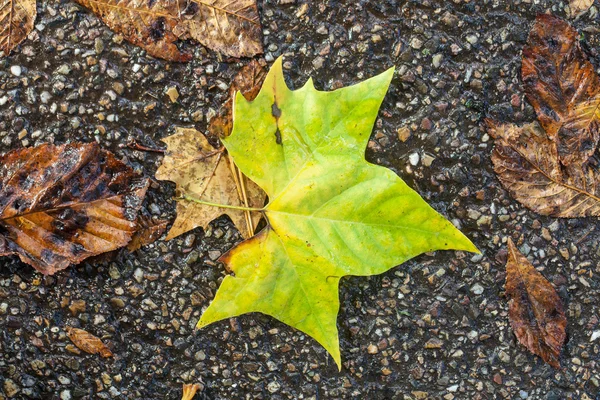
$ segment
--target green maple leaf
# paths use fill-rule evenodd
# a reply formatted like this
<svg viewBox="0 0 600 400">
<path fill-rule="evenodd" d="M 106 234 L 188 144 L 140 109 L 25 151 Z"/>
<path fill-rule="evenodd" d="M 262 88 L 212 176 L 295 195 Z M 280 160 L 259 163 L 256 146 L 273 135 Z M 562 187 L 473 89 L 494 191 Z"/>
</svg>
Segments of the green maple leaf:
<svg viewBox="0 0 600 400">
<path fill-rule="evenodd" d="M 479 252 L 461 232 L 434 210 L 391 170 L 366 162 L 364 154 L 379 108 L 393 75 L 392 69 L 356 85 L 329 92 L 316 91 L 310 79 L 300 90 L 291 91 L 284 82 L 281 57 L 273 65 L 256 99 L 250 103 L 238 92 L 235 102 L 233 133 L 222 141 L 241 171 L 266 191 L 270 200 L 263 210 L 269 225 L 258 234 L 236 246 L 221 258 L 232 275 L 225 276 L 215 298 L 197 323 L 199 328 L 220 320 L 251 312 L 262 312 L 304 332 L 318 341 L 332 356 L 341 369 L 341 360 L 336 322 L 339 306 L 339 280 L 346 275 L 364 276 L 380 274 L 422 253 L 440 249 L 452 249 Z"/>
</svg>

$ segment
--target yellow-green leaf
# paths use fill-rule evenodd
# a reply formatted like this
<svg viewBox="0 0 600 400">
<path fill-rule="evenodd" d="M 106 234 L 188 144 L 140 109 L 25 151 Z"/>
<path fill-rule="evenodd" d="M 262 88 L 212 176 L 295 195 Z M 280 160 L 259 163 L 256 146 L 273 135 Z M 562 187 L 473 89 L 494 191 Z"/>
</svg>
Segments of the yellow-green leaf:
<svg viewBox="0 0 600 400">
<path fill-rule="evenodd" d="M 234 126 L 232 135 L 222 140 L 241 171 L 265 190 L 270 200 L 264 211 L 269 225 L 257 235 L 235 247 L 221 259 L 233 274 L 224 279 L 213 301 L 201 317 L 197 327 L 203 327 L 216 321 L 250 312 L 262 312 L 304 332 L 324 346 L 341 369 L 341 359 L 336 321 L 339 308 L 338 286 L 341 278 L 348 275 L 364 276 L 382 273 L 422 253 L 440 249 L 453 249 L 477 252 L 476 248 L 461 232 L 434 210 L 391 170 L 366 162 L 364 154 L 377 113 L 393 75 L 393 69 L 356 85 L 329 92 L 316 91 L 311 80 L 299 90 L 291 91 L 284 82 L 281 59 L 277 59 L 269 73 L 258 96 L 250 103 L 238 92 L 234 107 Z"/>
</svg>

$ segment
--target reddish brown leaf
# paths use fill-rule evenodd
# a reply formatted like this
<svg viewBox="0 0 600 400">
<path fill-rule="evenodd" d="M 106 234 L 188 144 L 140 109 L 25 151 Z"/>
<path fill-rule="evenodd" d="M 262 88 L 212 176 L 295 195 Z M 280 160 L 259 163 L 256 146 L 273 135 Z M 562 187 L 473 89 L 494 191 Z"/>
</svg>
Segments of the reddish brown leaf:
<svg viewBox="0 0 600 400">
<path fill-rule="evenodd" d="M 528 43 L 523 50 L 522 77 L 527 98 L 533 106 L 540 122 L 550 139 L 556 143 L 559 159 L 563 165 L 582 164 L 595 152 L 600 136 L 599 130 L 600 108 L 600 81 L 587 57 L 579 44 L 577 31 L 566 22 L 554 16 L 544 14 L 539 16 L 529 35 Z"/>
<path fill-rule="evenodd" d="M 235 94 L 240 91 L 247 101 L 252 101 L 257 96 L 267 73 L 265 68 L 259 61 L 252 60 L 248 65 L 244 66 L 234 78 L 229 90 L 230 94 L 229 98 L 222 106 L 218 115 L 212 118 L 209 123 L 208 130 L 210 133 L 218 137 L 225 137 L 230 135 L 233 125 L 232 107 Z"/>
<path fill-rule="evenodd" d="M 529 262 L 525 256 L 520 253 L 509 237 L 508 242 L 508 260 L 506 266 L 506 293 L 509 298 L 509 321 L 518 340 L 533 353 L 540 356 L 545 362 L 556 368 L 560 368 L 559 355 L 566 336 L 565 330 L 567 322 L 561 300 L 553 287 Z"/>
<path fill-rule="evenodd" d="M 84 330 L 76 328 L 70 327 L 66 327 L 67 334 L 70 340 L 80 349 L 90 354 L 99 354 L 100 356 L 105 358 L 113 356 L 113 354 L 107 346 L 97 337 L 91 334 Z"/>
<path fill-rule="evenodd" d="M 174 61 L 190 61 L 191 54 L 181 52 L 176 45 L 177 40 L 193 39 L 212 49 L 233 57 L 251 57 L 262 52 L 262 33 L 256 0 L 152 0 L 148 1 L 118 0 L 75 0 L 79 4 L 90 9 L 112 29 L 120 33 L 129 41 L 146 49 L 152 56 Z"/>
<path fill-rule="evenodd" d="M 76 143 L 59 146 L 46 144 L 33 148 L 14 150 L 0 157 L 0 225 L 4 229 L 0 236 L 0 255 L 16 254 L 25 262 L 45 274 L 51 274 L 90 257 L 126 246 L 136 229 L 136 218 L 148 185 L 147 179 L 140 176 L 109 152 L 101 149 L 96 143 L 84 144 Z"/>
<path fill-rule="evenodd" d="M 488 133 L 496 139 L 492 159 L 495 171 L 499 179 L 512 196 L 527 207 L 540 214 L 558 217 L 579 217 L 600 215 L 600 175 L 596 169 L 588 164 L 563 167 L 559 161 L 556 143 L 549 139 L 537 123 L 528 124 L 521 127 L 509 124 L 503 125 L 487 119 Z"/>
<path fill-rule="evenodd" d="M 153 220 L 147 217 L 140 217 L 138 220 L 138 229 L 127 246 L 127 249 L 131 252 L 156 241 L 165 231 L 169 222 L 168 220 Z"/>
</svg>

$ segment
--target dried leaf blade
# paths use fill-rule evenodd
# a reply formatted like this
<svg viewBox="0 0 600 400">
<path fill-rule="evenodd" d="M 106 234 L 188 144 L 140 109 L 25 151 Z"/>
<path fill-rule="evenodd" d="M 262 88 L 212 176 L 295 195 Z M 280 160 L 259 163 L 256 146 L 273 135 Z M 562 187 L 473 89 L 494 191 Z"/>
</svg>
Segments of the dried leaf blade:
<svg viewBox="0 0 600 400">
<path fill-rule="evenodd" d="M 527 44 L 523 50 L 522 77 L 527 98 L 534 108 L 541 124 L 550 139 L 556 143 L 560 162 L 566 166 L 574 164 L 579 165 L 586 162 L 595 151 L 600 137 L 600 79 L 579 44 L 577 31 L 566 22 L 554 16 L 544 14 L 537 17 L 536 22 L 530 32 Z"/>
<path fill-rule="evenodd" d="M 93 335 L 82 329 L 71 327 L 66 327 L 67 334 L 70 340 L 80 349 L 90 354 L 98 354 L 102 357 L 106 358 L 114 356 L 109 348 L 97 337 Z"/>
<path fill-rule="evenodd" d="M 35 18 L 37 13 L 35 0 L 0 0 L 0 51 L 7 55 L 26 38 L 29 33 L 33 30 Z"/>
<path fill-rule="evenodd" d="M 146 192 L 148 181 L 119 160 L 110 152 L 100 149 L 97 143 L 73 143 L 59 146 L 45 144 L 37 147 L 14 150 L 0 157 L 0 224 L 3 228 L 1 255 L 15 254 L 44 274 L 51 274 L 90 257 L 126 246 L 136 229 L 137 214 Z"/>
<path fill-rule="evenodd" d="M 115 2 L 111 0 L 75 0 L 81 5 L 89 9 L 113 30 L 121 34 L 130 42 L 145 49 L 152 56 L 173 61 L 185 62 L 191 60 L 191 54 L 182 52 L 177 46 L 177 40 L 193 39 L 212 49 L 232 57 L 251 57 L 262 52 L 262 31 L 258 15 L 256 0 L 213 0 L 209 1 L 191 0 L 167 0 L 145 1 L 123 0 Z"/>
<path fill-rule="evenodd" d="M 203 134 L 194 129 L 177 128 L 175 134 L 163 139 L 167 146 L 164 159 L 156 174 L 158 180 L 169 180 L 175 182 L 180 193 L 206 202 L 243 207 L 261 208 L 264 204 L 266 194 L 252 181 L 238 173 L 237 169 L 232 167 L 232 162 L 224 149 L 216 149 L 211 145 Z M 205 205 L 182 199 L 177 204 L 177 217 L 167 235 L 166 241 L 198 227 L 206 228 L 211 221 L 224 214 L 228 215 L 244 237 L 251 237 L 261 217 L 260 213 L 254 211 L 249 219 L 245 211 Z M 242 191 L 242 182 L 246 191 Z"/>
<path fill-rule="evenodd" d="M 521 127 L 509 124 L 500 124 L 487 120 L 487 131 L 495 140 L 492 160 L 496 174 L 503 185 L 516 200 L 537 213 L 557 217 L 571 218 L 600 215 L 600 174 L 593 166 L 585 164 L 581 166 L 574 165 L 567 167 L 560 164 L 556 143 L 551 140 L 537 123 L 528 124 Z"/>
<path fill-rule="evenodd" d="M 506 293 L 509 298 L 509 318 L 512 329 L 520 343 L 533 353 L 539 356 L 547 363 L 556 368 L 560 368 L 559 355 L 566 336 L 566 326 L 567 322 L 562 303 L 554 288 L 531 264 L 524 255 L 520 253 L 509 237 L 508 242 L 508 258 L 506 266 Z"/>
</svg>

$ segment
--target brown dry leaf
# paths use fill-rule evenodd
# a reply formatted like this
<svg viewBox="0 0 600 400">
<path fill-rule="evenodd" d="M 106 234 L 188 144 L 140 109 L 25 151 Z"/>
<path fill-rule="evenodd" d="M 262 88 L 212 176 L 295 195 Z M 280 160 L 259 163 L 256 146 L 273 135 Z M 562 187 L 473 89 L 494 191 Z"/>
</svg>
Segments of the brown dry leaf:
<svg viewBox="0 0 600 400">
<path fill-rule="evenodd" d="M 547 363 L 556 368 L 560 368 L 559 355 L 566 336 L 565 330 L 567 322 L 561 300 L 553 287 L 531 264 L 524 255 L 520 253 L 509 237 L 508 242 L 508 260 L 506 266 L 506 294 L 510 298 L 509 307 L 509 321 L 518 340 L 533 353 L 540 356 Z"/>
<path fill-rule="evenodd" d="M 127 246 L 127 249 L 132 252 L 156 241 L 165 231 L 169 222 L 168 220 L 153 220 L 152 218 L 139 216 L 138 221 L 138 229 Z"/>
<path fill-rule="evenodd" d="M 0 0 L 0 51 L 7 55 L 19 44 L 22 42 L 33 29 L 36 16 L 36 0 Z"/>
<path fill-rule="evenodd" d="M 194 129 L 177 128 L 175 134 L 163 139 L 167 146 L 164 159 L 156 174 L 156 179 L 174 181 L 181 194 L 212 203 L 255 208 L 263 208 L 266 195 L 256 184 L 241 174 L 223 148 L 214 149 L 203 134 Z M 224 214 L 229 216 L 245 238 L 252 236 L 261 216 L 259 212 L 249 212 L 233 209 L 216 207 L 183 200 L 177 202 L 177 217 L 165 240 L 174 238 L 199 226 L 206 228 L 209 222 Z"/>
<path fill-rule="evenodd" d="M 522 77 L 527 98 L 534 108 L 541 124 L 550 139 L 556 143 L 559 159 L 563 165 L 583 164 L 595 151 L 600 137 L 599 127 L 600 117 L 600 81 L 591 64 L 579 45 L 578 34 L 568 23 L 554 16 L 544 14 L 537 17 L 536 22 L 529 35 L 527 46 L 523 50 Z"/>
<path fill-rule="evenodd" d="M 46 144 L 37 147 L 14 150 L 0 157 L 0 225 L 2 229 L 0 236 L 0 255 L 16 255 L 42 273 L 51 274 L 92 256 L 117 249 L 127 244 L 136 230 L 136 218 L 149 182 L 119 160 L 110 152 L 100 149 L 97 143 L 74 143 L 58 146 Z"/>
<path fill-rule="evenodd" d="M 180 400 L 192 400 L 195 395 L 200 388 L 200 385 L 196 384 L 183 384 L 183 390 L 182 399 Z"/>
<path fill-rule="evenodd" d="M 570 0 L 569 5 L 569 9 L 572 16 L 577 16 L 581 15 L 587 11 L 593 5 L 594 1 L 595 0 Z"/>
<path fill-rule="evenodd" d="M 190 61 L 191 54 L 181 52 L 176 45 L 177 40 L 193 39 L 207 47 L 232 57 L 251 57 L 262 52 L 262 33 L 256 0 L 155 0 L 147 1 L 125 0 L 74 0 L 80 4 L 88 8 L 97 15 L 113 30 L 121 34 L 129 41 L 146 49 L 150 55 L 173 61 Z"/>
<path fill-rule="evenodd" d="M 70 327 L 66 327 L 67 334 L 70 340 L 80 349 L 90 354 L 99 354 L 100 356 L 105 358 L 113 356 L 113 354 L 107 346 L 97 337 L 91 334 L 84 330 L 76 328 Z"/>
<path fill-rule="evenodd" d="M 251 101 L 255 99 L 259 92 L 267 73 L 266 67 L 258 61 L 252 60 L 248 65 L 244 66 L 234 78 L 229 90 L 230 96 L 220 109 L 220 114 L 212 118 L 209 123 L 208 131 L 216 137 L 224 137 L 229 136 L 233 127 L 233 102 L 236 92 L 240 91 L 247 101 Z"/>
<path fill-rule="evenodd" d="M 504 125 L 488 120 L 488 133 L 496 140 L 492 158 L 495 172 L 503 185 L 516 200 L 537 213 L 544 215 L 569 218 L 600 215 L 600 174 L 595 166 L 589 164 L 565 166 L 560 165 L 556 144 L 550 140 L 538 123 L 532 123 L 521 127 L 509 124 Z"/>
</svg>

